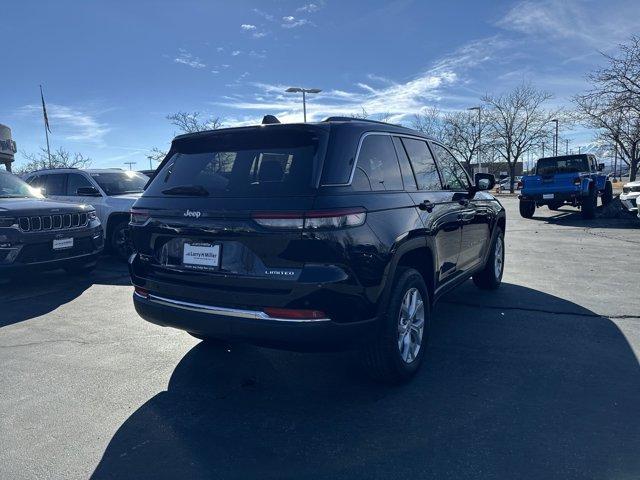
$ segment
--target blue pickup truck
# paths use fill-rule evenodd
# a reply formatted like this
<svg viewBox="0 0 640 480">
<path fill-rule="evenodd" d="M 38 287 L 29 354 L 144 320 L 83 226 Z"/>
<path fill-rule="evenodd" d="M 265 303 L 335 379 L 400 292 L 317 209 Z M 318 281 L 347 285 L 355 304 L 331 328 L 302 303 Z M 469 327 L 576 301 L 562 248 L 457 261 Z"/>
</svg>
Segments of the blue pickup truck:
<svg viewBox="0 0 640 480">
<path fill-rule="evenodd" d="M 583 218 L 594 218 L 598 197 L 601 197 L 602 204 L 606 205 L 612 201 L 613 197 L 612 185 L 607 175 L 602 173 L 605 164 L 598 164 L 594 155 L 590 154 L 579 154 L 541 158 L 537 162 L 534 175 L 523 176 L 519 208 L 521 216 L 525 218 L 531 218 L 534 214 L 536 207 L 546 205 L 552 210 L 556 210 L 561 206 L 567 204 L 580 208 Z"/>
</svg>

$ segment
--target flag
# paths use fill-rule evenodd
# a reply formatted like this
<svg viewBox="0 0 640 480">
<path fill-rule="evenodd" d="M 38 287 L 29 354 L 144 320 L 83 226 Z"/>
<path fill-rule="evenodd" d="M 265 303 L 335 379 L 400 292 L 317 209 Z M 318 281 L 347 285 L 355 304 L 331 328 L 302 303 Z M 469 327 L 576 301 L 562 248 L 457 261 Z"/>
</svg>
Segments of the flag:
<svg viewBox="0 0 640 480">
<path fill-rule="evenodd" d="M 51 129 L 50 128 L 46 109 L 45 102 L 43 95 L 42 87 L 40 84 L 41 97 L 43 113 L 45 126 L 47 130 L 51 133 Z"/>
</svg>

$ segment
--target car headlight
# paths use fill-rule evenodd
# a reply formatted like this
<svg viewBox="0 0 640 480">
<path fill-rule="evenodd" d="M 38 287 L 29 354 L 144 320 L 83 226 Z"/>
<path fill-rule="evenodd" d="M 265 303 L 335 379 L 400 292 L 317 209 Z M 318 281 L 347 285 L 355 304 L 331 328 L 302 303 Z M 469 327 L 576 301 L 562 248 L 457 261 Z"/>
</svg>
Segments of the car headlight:
<svg viewBox="0 0 640 480">
<path fill-rule="evenodd" d="M 91 211 L 90 210 L 87 214 L 89 221 L 98 219 L 97 218 L 97 216 L 95 210 Z"/>
<path fill-rule="evenodd" d="M 16 219 L 12 217 L 0 217 L 0 227 L 11 227 L 15 225 L 16 223 Z"/>
</svg>

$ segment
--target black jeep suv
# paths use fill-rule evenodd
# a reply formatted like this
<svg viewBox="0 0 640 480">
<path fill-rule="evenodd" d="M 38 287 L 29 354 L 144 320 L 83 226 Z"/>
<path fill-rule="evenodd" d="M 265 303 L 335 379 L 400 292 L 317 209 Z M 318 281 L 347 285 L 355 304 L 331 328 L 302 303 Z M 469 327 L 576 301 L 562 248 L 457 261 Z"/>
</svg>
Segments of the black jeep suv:
<svg viewBox="0 0 640 480">
<path fill-rule="evenodd" d="M 208 341 L 239 341 L 290 349 L 317 349 L 358 348 L 365 364 L 376 377 L 394 382 L 410 378 L 422 362 L 433 302 L 445 292 L 471 277 L 480 288 L 498 288 L 503 272 L 505 215 L 502 205 L 486 191 L 494 185 L 493 175 L 477 174 L 474 183 L 446 147 L 412 130 L 383 123 L 335 117 L 313 124 L 275 124 L 218 130 L 178 136 L 145 192 L 131 210 L 131 236 L 137 253 L 130 258 L 130 272 L 135 289 L 133 298 L 137 312 L 149 322 L 181 329 Z"/>
<path fill-rule="evenodd" d="M 63 268 L 72 273 L 81 273 L 89 271 L 96 266 L 97 257 L 103 248 L 102 228 L 92 206 L 52 201 L 44 198 L 34 189 L 14 175 L 0 170 L 0 277 L 30 271 Z"/>
</svg>

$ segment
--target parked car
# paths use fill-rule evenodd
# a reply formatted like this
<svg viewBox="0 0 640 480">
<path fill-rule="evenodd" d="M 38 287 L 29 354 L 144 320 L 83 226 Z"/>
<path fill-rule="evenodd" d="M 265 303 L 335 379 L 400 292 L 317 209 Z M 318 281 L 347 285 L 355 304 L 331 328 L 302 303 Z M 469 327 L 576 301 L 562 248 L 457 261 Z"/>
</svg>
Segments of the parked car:
<svg viewBox="0 0 640 480">
<path fill-rule="evenodd" d="M 523 176 L 519 207 L 521 216 L 530 219 L 534 214 L 536 207 L 547 205 L 549 209 L 556 210 L 566 204 L 580 207 L 583 218 L 594 218 L 597 205 L 597 198 L 601 197 L 603 206 L 609 204 L 613 198 L 613 192 L 612 185 L 607 175 L 601 173 L 605 164 L 598 164 L 594 155 L 588 154 L 579 154 L 542 158 L 537 161 L 535 174 Z"/>
<path fill-rule="evenodd" d="M 632 211 L 638 210 L 638 197 L 640 197 L 640 181 L 636 181 L 632 182 L 629 182 L 623 185 L 623 190 L 620 196 L 620 200 L 627 210 Z"/>
<path fill-rule="evenodd" d="M 131 253 L 127 237 L 127 232 L 131 206 L 138 199 L 149 179 L 141 173 L 116 169 L 53 169 L 34 172 L 26 176 L 26 181 L 31 185 L 39 188 L 49 198 L 63 201 L 89 203 L 95 207 L 98 216 L 103 226 L 107 246 L 111 252 L 124 259 Z"/>
<path fill-rule="evenodd" d="M 500 285 L 504 262 L 505 209 L 487 190 L 495 186 L 493 175 L 477 173 L 473 183 L 448 148 L 413 130 L 383 123 L 336 117 L 314 124 L 276 124 L 211 131 L 176 137 L 156 176 L 132 209 L 131 234 L 136 252 L 130 259 L 130 273 L 135 289 L 133 297 L 136 310 L 146 321 L 177 328 L 209 341 L 238 341 L 296 350 L 358 348 L 363 362 L 374 376 L 388 381 L 407 380 L 420 367 L 429 335 L 433 303 L 446 292 L 471 277 L 479 288 L 494 289 Z"/>
<path fill-rule="evenodd" d="M 138 172 L 146 176 L 150 179 L 152 179 L 155 175 L 156 174 L 156 170 L 141 170 Z"/>
<path fill-rule="evenodd" d="M 46 199 L 36 190 L 16 176 L 0 170 L 0 275 L 11 274 L 34 270 L 42 270 L 63 268 L 71 273 L 84 273 L 93 269 L 104 244 L 101 225 L 92 206 L 59 202 Z"/>
</svg>

